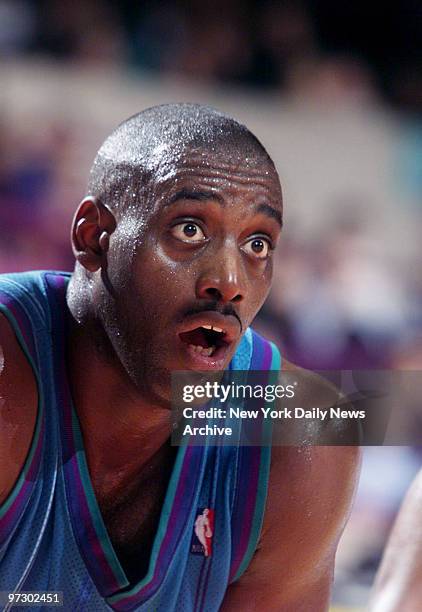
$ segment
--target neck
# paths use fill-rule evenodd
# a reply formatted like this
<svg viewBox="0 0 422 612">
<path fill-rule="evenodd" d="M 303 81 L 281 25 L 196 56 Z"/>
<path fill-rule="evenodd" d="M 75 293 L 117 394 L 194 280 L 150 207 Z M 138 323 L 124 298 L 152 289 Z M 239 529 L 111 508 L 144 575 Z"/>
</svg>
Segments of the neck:
<svg viewBox="0 0 422 612">
<path fill-rule="evenodd" d="M 130 479 L 151 462 L 160 450 L 169 449 L 165 442 L 169 439 L 171 428 L 170 410 L 152 404 L 141 396 L 110 346 L 108 346 L 104 356 L 104 346 L 100 352 L 96 338 L 101 333 L 92 322 L 78 323 L 69 311 L 68 316 L 67 353 L 67 363 L 69 384 L 76 410 L 80 421 L 91 478 L 101 489 L 112 489 Z"/>
</svg>

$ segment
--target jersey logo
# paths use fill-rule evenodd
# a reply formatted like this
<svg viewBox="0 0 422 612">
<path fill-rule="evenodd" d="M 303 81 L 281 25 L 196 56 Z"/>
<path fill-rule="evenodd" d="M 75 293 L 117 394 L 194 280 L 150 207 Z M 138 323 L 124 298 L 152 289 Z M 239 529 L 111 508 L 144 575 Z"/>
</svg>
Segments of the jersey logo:
<svg viewBox="0 0 422 612">
<path fill-rule="evenodd" d="M 196 519 L 194 525 L 194 530 L 191 547 L 191 552 L 194 554 L 202 555 L 206 557 L 210 557 L 212 553 L 212 541 L 214 529 L 214 510 L 209 508 L 199 508 L 198 510 Z"/>
</svg>

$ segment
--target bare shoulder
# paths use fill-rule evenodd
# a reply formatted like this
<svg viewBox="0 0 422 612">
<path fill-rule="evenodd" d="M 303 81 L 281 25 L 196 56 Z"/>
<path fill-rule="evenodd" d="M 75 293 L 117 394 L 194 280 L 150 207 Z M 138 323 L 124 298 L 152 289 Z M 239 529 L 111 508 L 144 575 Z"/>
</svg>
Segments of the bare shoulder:
<svg viewBox="0 0 422 612">
<path fill-rule="evenodd" d="M 328 609 L 337 545 L 350 513 L 353 498 L 357 483 L 360 463 L 360 449 L 355 446 L 304 445 L 273 446 L 271 450 L 271 465 L 265 513 L 258 548 L 249 566 L 239 581 L 231 587 L 227 599 L 230 609 L 246 609 L 252 611 L 263 609 L 291 612 L 324 611 Z M 301 386 L 295 399 L 302 407 L 336 403 L 339 396 L 338 389 L 315 374 L 287 364 L 288 371 L 300 374 Z M 246 599 L 250 602 L 249 608 L 241 608 L 240 603 Z M 302 439 L 306 440 L 308 432 L 305 424 Z"/>
<path fill-rule="evenodd" d="M 289 529 L 310 531 L 309 550 L 313 541 L 316 547 L 334 548 L 347 519 L 358 477 L 361 453 L 359 446 L 355 444 L 341 445 L 341 439 L 347 439 L 349 443 L 355 439 L 353 421 L 329 419 L 327 414 L 327 418 L 295 419 L 294 445 L 273 445 L 271 453 L 271 466 L 266 510 L 262 535 L 262 542 L 270 531 L 273 536 L 286 537 L 285 528 L 279 524 L 280 513 L 288 517 Z M 299 383 L 294 400 L 294 406 L 300 406 L 304 412 L 317 408 L 328 410 L 342 401 L 341 393 L 333 384 L 315 373 L 287 363 L 284 370 L 298 375 Z"/>
<path fill-rule="evenodd" d="M 326 378 L 312 371 L 304 369 L 289 362 L 284 361 L 282 370 L 279 375 L 279 382 L 285 387 L 294 388 L 294 396 L 286 402 L 285 398 L 278 402 L 282 405 L 287 405 L 291 409 L 293 418 L 282 420 L 277 419 L 273 421 L 274 437 L 276 445 L 288 444 L 292 446 L 303 445 L 358 446 L 363 437 L 362 421 L 356 416 L 358 412 L 337 386 Z"/>
<path fill-rule="evenodd" d="M 321 405 L 337 403 L 341 396 L 339 389 L 325 378 L 312 371 L 300 367 L 284 359 L 283 364 L 283 368 L 280 374 L 280 379 L 284 377 L 288 380 L 292 381 L 296 380 L 298 384 L 295 394 L 295 398 L 296 402 L 303 403 L 304 407 L 316 406 L 319 402 Z"/>
<path fill-rule="evenodd" d="M 12 488 L 22 468 L 29 449 L 36 420 L 38 397 L 37 387 L 33 371 L 24 354 L 9 322 L 5 316 L 0 313 L 0 504 L 6 499 Z"/>
</svg>

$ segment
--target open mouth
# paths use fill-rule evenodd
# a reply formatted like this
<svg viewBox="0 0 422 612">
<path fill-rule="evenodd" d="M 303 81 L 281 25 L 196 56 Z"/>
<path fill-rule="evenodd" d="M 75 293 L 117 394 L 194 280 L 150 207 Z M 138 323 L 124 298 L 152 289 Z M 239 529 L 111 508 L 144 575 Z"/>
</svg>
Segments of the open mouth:
<svg viewBox="0 0 422 612">
<path fill-rule="evenodd" d="M 184 350 L 184 364 L 188 369 L 201 370 L 221 370 L 225 368 L 235 343 L 239 338 L 242 328 L 239 317 L 232 315 L 223 315 L 215 311 L 206 310 L 185 316 L 176 329 L 177 336 Z"/>
<path fill-rule="evenodd" d="M 227 346 L 229 342 L 225 339 L 226 333 L 224 329 L 211 325 L 201 325 L 189 331 L 181 332 L 179 336 L 182 342 L 186 344 L 190 351 L 198 355 L 205 357 L 211 357 L 222 347 Z"/>
</svg>

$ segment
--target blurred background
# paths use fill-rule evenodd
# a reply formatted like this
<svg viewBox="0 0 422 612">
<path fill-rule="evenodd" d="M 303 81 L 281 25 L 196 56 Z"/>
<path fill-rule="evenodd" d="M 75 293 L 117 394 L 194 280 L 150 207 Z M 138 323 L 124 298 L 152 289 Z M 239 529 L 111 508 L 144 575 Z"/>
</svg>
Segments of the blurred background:
<svg viewBox="0 0 422 612">
<path fill-rule="evenodd" d="M 286 214 L 284 236 L 278 254 L 273 291 L 255 326 L 278 342 L 285 356 L 303 366 L 316 369 L 367 368 L 422 369 L 422 287 L 420 234 L 422 229 L 422 7 L 418 0 L 384 3 L 319 1 L 262 2 L 250 0 L 193 0 L 136 2 L 96 0 L 0 0 L 0 272 L 46 268 L 73 269 L 68 236 L 73 211 L 83 195 L 91 162 L 102 140 L 121 120 L 150 105 L 174 101 L 195 101 L 214 105 L 246 123 L 265 145 L 278 167 L 284 191 Z M 337 609 L 363 609 L 390 528 L 406 488 L 421 463 L 421 449 L 404 447 L 366 449 L 361 481 L 353 513 L 339 548 L 333 601 Z"/>
</svg>

